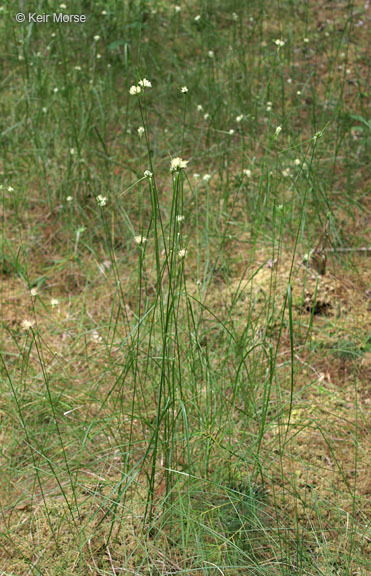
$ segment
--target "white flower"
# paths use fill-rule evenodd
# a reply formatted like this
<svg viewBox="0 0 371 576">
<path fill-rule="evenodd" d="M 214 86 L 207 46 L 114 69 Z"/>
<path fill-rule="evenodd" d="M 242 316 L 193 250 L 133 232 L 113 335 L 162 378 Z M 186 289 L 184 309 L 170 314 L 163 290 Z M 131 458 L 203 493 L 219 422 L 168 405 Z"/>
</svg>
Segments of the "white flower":
<svg viewBox="0 0 371 576">
<path fill-rule="evenodd" d="M 189 161 L 186 161 L 179 157 L 178 157 L 171 159 L 170 170 L 172 172 L 178 171 L 185 168 L 186 168 Z"/>
<path fill-rule="evenodd" d="M 142 137 L 143 133 L 144 135 L 145 130 L 143 126 L 139 126 L 137 130 L 139 137 Z"/>
<path fill-rule="evenodd" d="M 107 202 L 107 198 L 102 196 L 103 195 L 98 195 L 96 199 L 99 206 L 101 207 L 105 206 Z"/>
<path fill-rule="evenodd" d="M 290 78 L 288 78 L 287 81 L 287 83 L 291 84 L 292 83 L 292 79 Z"/>
<path fill-rule="evenodd" d="M 145 170 L 144 173 L 144 177 L 149 178 L 147 179 L 151 179 L 153 175 L 151 171 L 149 170 Z"/>
<path fill-rule="evenodd" d="M 58 87 L 55 87 L 53 90 L 54 93 L 57 93 L 58 91 Z"/>
<path fill-rule="evenodd" d="M 304 43 L 309 43 L 310 39 L 309 41 L 309 38 L 305 37 L 303 40 Z"/>
<path fill-rule="evenodd" d="M 208 57 L 212 59 L 213 57 L 214 59 L 214 51 L 210 50 L 208 52 Z"/>
<path fill-rule="evenodd" d="M 132 95 L 136 95 L 140 93 L 141 92 L 141 88 L 138 84 L 138 86 L 132 85 L 129 90 L 129 94 Z"/>
<path fill-rule="evenodd" d="M 210 118 L 210 114 L 208 113 L 207 112 L 204 116 L 204 120 L 208 120 Z"/>
<path fill-rule="evenodd" d="M 73 197 L 69 195 L 69 196 L 66 197 L 66 201 L 70 203 L 71 201 L 72 203 Z"/>
<path fill-rule="evenodd" d="M 51 299 L 50 303 L 52 308 L 54 308 L 59 305 L 59 300 L 54 298 L 52 299 Z"/>
<path fill-rule="evenodd" d="M 91 339 L 93 342 L 100 343 L 102 341 L 102 337 L 99 334 L 97 330 L 94 330 L 91 335 Z"/>
<path fill-rule="evenodd" d="M 229 131 L 229 135 L 233 135 L 235 132 L 235 130 L 234 129 L 230 129 Z"/>
<path fill-rule="evenodd" d="M 203 107 L 200 103 L 198 106 L 197 104 L 197 111 L 199 112 L 203 111 Z"/>
<path fill-rule="evenodd" d="M 38 291 L 37 288 L 32 288 L 30 291 L 30 293 L 32 297 L 36 297 L 38 295 Z"/>
<path fill-rule="evenodd" d="M 47 113 L 47 109 L 48 108 L 44 107 L 43 106 L 42 111 L 44 114 Z"/>
<path fill-rule="evenodd" d="M 66 10 L 64 9 L 68 9 L 67 8 L 66 4 L 62 3 L 62 5 L 61 3 L 59 7 L 61 7 L 59 8 Z"/>
<path fill-rule="evenodd" d="M 106 10 L 102 10 L 101 15 L 106 15 L 107 13 L 107 11 Z"/>
<path fill-rule="evenodd" d="M 251 177 L 252 173 L 250 169 L 244 169 L 243 172 L 243 174 L 249 178 Z"/>
<path fill-rule="evenodd" d="M 97 59 L 101 59 L 101 54 L 98 53 L 96 56 Z"/>
<path fill-rule="evenodd" d="M 184 221 L 185 217 L 184 215 L 177 215 L 176 219 L 178 223 L 180 223 Z"/>
<path fill-rule="evenodd" d="M 21 324 L 21 326 L 24 331 L 28 331 L 29 330 L 33 327 L 34 323 L 35 322 L 27 319 L 24 319 Z"/>
<path fill-rule="evenodd" d="M 175 5 L 174 7 L 174 11 L 177 13 L 179 13 L 181 11 L 181 7 L 179 5 Z"/>
<path fill-rule="evenodd" d="M 7 190 L 9 191 L 7 192 L 13 192 L 14 190 L 15 189 L 11 186 L 8 186 Z"/>
<path fill-rule="evenodd" d="M 301 164 L 301 160 L 298 158 L 296 158 L 294 162 L 296 166 L 299 166 Z"/>
<path fill-rule="evenodd" d="M 297 92 L 298 97 L 299 96 L 301 95 L 301 91 L 299 89 Z"/>
<path fill-rule="evenodd" d="M 269 111 L 271 111 L 272 107 L 272 103 L 273 102 L 269 101 L 268 100 L 266 110 Z"/>
<path fill-rule="evenodd" d="M 199 14 L 195 16 L 194 20 L 197 22 L 201 19 L 201 15 Z"/>
<path fill-rule="evenodd" d="M 94 41 L 96 41 L 96 42 L 100 40 L 100 36 L 99 35 L 95 35 L 94 37 Z"/>
<path fill-rule="evenodd" d="M 75 154 L 75 149 L 74 148 L 70 148 L 70 154 L 73 155 Z"/>
<path fill-rule="evenodd" d="M 282 130 L 282 127 L 281 126 L 277 126 L 276 130 L 275 131 L 275 136 L 278 136 Z"/>
<path fill-rule="evenodd" d="M 205 182 L 209 182 L 211 179 L 211 175 L 209 174 L 205 174 L 202 179 Z"/>
<path fill-rule="evenodd" d="M 285 178 L 289 176 L 290 172 L 290 168 L 286 168 L 286 169 L 282 171 L 283 178 L 284 176 Z"/>
<path fill-rule="evenodd" d="M 236 118 L 236 122 L 239 123 L 243 120 L 244 116 L 241 114 L 242 115 L 238 115 Z"/>
<path fill-rule="evenodd" d="M 233 12 L 232 14 L 232 18 L 235 22 L 236 21 L 238 20 L 238 16 L 237 13 Z"/>
<path fill-rule="evenodd" d="M 80 71 L 82 70 L 81 66 L 78 65 L 74 67 L 75 70 Z"/>
<path fill-rule="evenodd" d="M 140 246 L 147 242 L 147 238 L 141 235 L 136 235 L 138 236 L 134 236 L 134 242 L 139 246 Z"/>
<path fill-rule="evenodd" d="M 181 87 L 180 91 L 185 94 L 186 93 L 188 93 L 188 89 L 187 86 L 182 86 L 184 87 Z"/>
<path fill-rule="evenodd" d="M 184 259 L 187 253 L 187 250 L 185 249 L 181 249 L 180 251 L 179 249 L 178 256 L 180 259 Z"/>
<path fill-rule="evenodd" d="M 198 173 L 194 173 L 193 176 L 194 179 L 197 180 L 200 178 L 200 174 Z"/>
<path fill-rule="evenodd" d="M 285 42 L 281 39 L 276 39 L 274 42 L 277 47 L 283 47 L 285 44 Z"/>
<path fill-rule="evenodd" d="M 139 86 L 140 86 L 144 88 L 152 88 L 152 84 L 151 83 L 148 79 L 144 78 L 138 82 Z"/>
</svg>

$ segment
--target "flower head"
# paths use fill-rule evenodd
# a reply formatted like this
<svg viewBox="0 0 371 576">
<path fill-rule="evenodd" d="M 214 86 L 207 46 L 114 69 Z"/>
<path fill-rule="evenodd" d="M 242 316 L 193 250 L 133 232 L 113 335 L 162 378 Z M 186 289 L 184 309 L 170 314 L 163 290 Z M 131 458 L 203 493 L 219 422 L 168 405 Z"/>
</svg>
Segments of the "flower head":
<svg viewBox="0 0 371 576">
<path fill-rule="evenodd" d="M 180 223 L 184 221 L 185 217 L 184 215 L 177 215 L 176 219 L 178 223 Z"/>
<path fill-rule="evenodd" d="M 243 172 L 244 175 L 249 178 L 251 177 L 252 173 L 250 169 L 244 169 Z"/>
<path fill-rule="evenodd" d="M 30 293 L 32 297 L 36 297 L 38 295 L 38 291 L 37 288 L 32 288 L 30 291 Z"/>
<path fill-rule="evenodd" d="M 238 115 L 236 118 L 236 122 L 239 123 L 243 120 L 244 116 L 241 114 L 242 115 Z"/>
<path fill-rule="evenodd" d="M 129 90 L 129 94 L 132 95 L 136 95 L 140 93 L 141 92 L 141 88 L 138 84 L 138 86 L 132 85 Z"/>
<path fill-rule="evenodd" d="M 27 319 L 24 319 L 21 324 L 22 329 L 25 331 L 29 331 L 33 327 L 34 323 L 35 322 Z"/>
<path fill-rule="evenodd" d="M 96 199 L 99 206 L 101 207 L 105 206 L 107 202 L 107 198 L 101 195 L 98 195 Z"/>
<path fill-rule="evenodd" d="M 208 56 L 210 59 L 214 58 L 215 54 L 214 55 L 214 51 L 210 50 L 208 52 Z"/>
<path fill-rule="evenodd" d="M 96 42 L 100 40 L 100 36 L 99 35 L 95 35 L 94 37 L 94 41 L 96 41 Z"/>
<path fill-rule="evenodd" d="M 147 238 L 141 235 L 136 235 L 138 236 L 134 236 L 134 242 L 139 246 L 141 246 L 147 242 Z"/>
<path fill-rule="evenodd" d="M 201 19 L 201 15 L 199 14 L 195 16 L 194 20 L 197 22 Z"/>
<path fill-rule="evenodd" d="M 145 178 L 151 179 L 153 177 L 153 173 L 149 170 L 145 170 L 144 173 L 144 177 L 147 177 Z"/>
<path fill-rule="evenodd" d="M 143 87 L 144 88 L 152 88 L 152 84 L 151 83 L 148 79 L 144 78 L 138 82 L 139 86 Z"/>
<path fill-rule="evenodd" d="M 203 111 L 203 107 L 200 103 L 198 106 L 197 104 L 197 111 L 199 112 Z"/>
<path fill-rule="evenodd" d="M 179 5 L 175 5 L 174 7 L 174 11 L 177 13 L 179 13 L 181 11 L 181 7 Z"/>
<path fill-rule="evenodd" d="M 189 161 L 186 161 L 179 157 L 178 157 L 171 159 L 170 167 L 170 171 L 173 172 L 179 171 L 186 168 Z"/>
<path fill-rule="evenodd" d="M 184 259 L 187 253 L 187 250 L 186 249 L 182 249 L 178 251 L 178 256 L 180 259 Z"/>
<path fill-rule="evenodd" d="M 211 175 L 207 173 L 207 174 L 204 175 L 202 179 L 205 182 L 209 182 L 211 179 Z"/>
<path fill-rule="evenodd" d="M 73 198 L 72 196 L 68 196 L 67 195 L 66 200 L 68 203 L 72 202 Z"/>
<path fill-rule="evenodd" d="M 142 137 L 143 133 L 144 135 L 145 130 L 146 129 L 142 126 L 139 126 L 137 130 L 139 137 Z"/>
<path fill-rule="evenodd" d="M 279 48 L 284 46 L 286 42 L 281 39 L 276 39 L 274 42 L 277 47 Z"/>
<path fill-rule="evenodd" d="M 188 93 L 188 89 L 187 86 L 182 86 L 184 87 L 181 87 L 180 91 L 185 94 Z"/>
<path fill-rule="evenodd" d="M 277 126 L 276 130 L 275 131 L 275 136 L 278 136 L 282 130 L 282 127 L 281 126 Z"/>
</svg>

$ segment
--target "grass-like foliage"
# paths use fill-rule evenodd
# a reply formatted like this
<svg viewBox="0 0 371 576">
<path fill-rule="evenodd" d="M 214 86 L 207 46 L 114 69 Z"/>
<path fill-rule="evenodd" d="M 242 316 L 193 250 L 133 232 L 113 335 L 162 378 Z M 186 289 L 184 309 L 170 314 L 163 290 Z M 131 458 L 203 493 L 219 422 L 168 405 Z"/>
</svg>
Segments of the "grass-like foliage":
<svg viewBox="0 0 371 576">
<path fill-rule="evenodd" d="M 0 242 L 0 460 L 0 573 L 7 576 L 169 575 L 282 576 L 366 576 L 368 569 L 370 477 L 367 473 L 370 349 L 369 321 L 370 299 L 367 228 L 369 146 L 367 32 L 367 1 L 182 0 L 178 5 L 166 0 L 50 1 L 18 2 L 7 0 L 0 7 L 1 80 L 0 99 L 0 204 L 2 228 Z M 53 22 L 54 14 L 86 16 L 86 22 Z"/>
</svg>

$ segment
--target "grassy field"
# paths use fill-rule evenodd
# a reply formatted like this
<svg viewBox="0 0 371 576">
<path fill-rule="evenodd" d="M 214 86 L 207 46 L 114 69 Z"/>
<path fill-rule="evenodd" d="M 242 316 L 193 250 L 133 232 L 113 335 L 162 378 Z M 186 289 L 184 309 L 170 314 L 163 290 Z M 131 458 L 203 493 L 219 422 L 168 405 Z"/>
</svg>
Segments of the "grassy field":
<svg viewBox="0 0 371 576">
<path fill-rule="evenodd" d="M 370 70 L 367 55 L 370 10 L 365 0 L 182 0 L 178 6 L 167 0 L 48 1 L 20 2 L 8 0 L 0 6 L 1 83 L 0 96 L 0 204 L 2 228 L 0 246 L 0 458 L 0 575 L 5 576 L 171 575 L 246 576 L 367 576 L 371 571 L 370 387 L 371 365 L 370 311 L 371 307 L 369 214 L 370 202 L 368 101 Z M 53 23 L 53 13 L 85 15 L 87 22 Z M 35 22 L 29 14 L 51 14 L 48 22 Z M 16 22 L 16 13 L 25 13 L 26 22 Z"/>
</svg>

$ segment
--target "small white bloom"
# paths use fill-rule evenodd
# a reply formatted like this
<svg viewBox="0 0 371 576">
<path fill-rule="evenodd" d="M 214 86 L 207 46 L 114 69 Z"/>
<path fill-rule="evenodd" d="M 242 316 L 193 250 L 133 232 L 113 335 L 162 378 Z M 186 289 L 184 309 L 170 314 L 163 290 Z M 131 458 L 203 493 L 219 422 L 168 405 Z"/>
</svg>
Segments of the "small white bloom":
<svg viewBox="0 0 371 576">
<path fill-rule="evenodd" d="M 106 15 L 107 13 L 107 11 L 106 10 L 102 10 L 101 15 Z"/>
<path fill-rule="evenodd" d="M 66 4 L 65 3 L 61 3 L 63 4 L 60 4 L 60 8 L 66 10 L 67 8 Z"/>
<path fill-rule="evenodd" d="M 182 249 L 178 251 L 178 256 L 180 259 L 184 259 L 187 253 L 187 250 L 186 249 Z"/>
<path fill-rule="evenodd" d="M 29 319 L 24 319 L 21 324 L 22 329 L 25 331 L 31 330 L 34 324 L 34 321 L 28 320 Z"/>
<path fill-rule="evenodd" d="M 282 127 L 281 126 L 277 126 L 276 130 L 275 131 L 275 136 L 278 136 L 282 130 Z"/>
<path fill-rule="evenodd" d="M 288 78 L 287 81 L 288 84 L 291 84 L 292 83 L 292 79 L 290 78 Z"/>
<path fill-rule="evenodd" d="M 204 116 L 204 120 L 208 120 L 210 118 L 210 114 L 208 113 L 207 112 Z"/>
<path fill-rule="evenodd" d="M 8 186 L 7 190 L 9 191 L 7 192 L 14 192 L 14 188 L 12 186 Z"/>
<path fill-rule="evenodd" d="M 147 238 L 141 235 L 136 235 L 138 236 L 134 236 L 134 242 L 139 246 L 140 246 L 147 242 Z"/>
<path fill-rule="evenodd" d="M 101 59 L 101 54 L 98 53 L 96 56 L 97 59 Z"/>
<path fill-rule="evenodd" d="M 59 300 L 55 298 L 51 299 L 50 303 L 52 308 L 54 308 L 59 305 Z"/>
<path fill-rule="evenodd" d="M 139 126 L 137 130 L 139 137 L 142 137 L 143 133 L 144 135 L 145 130 L 146 129 L 142 126 Z"/>
<path fill-rule="evenodd" d="M 276 39 L 274 42 L 277 47 L 283 47 L 285 45 L 285 41 L 284 41 L 281 39 Z"/>
<path fill-rule="evenodd" d="M 68 203 L 72 202 L 73 198 L 72 196 L 68 196 L 67 195 L 66 200 Z"/>
<path fill-rule="evenodd" d="M 296 166 L 299 166 L 301 164 L 301 160 L 298 158 L 296 158 L 294 162 Z"/>
<path fill-rule="evenodd" d="M 181 11 L 181 7 L 179 5 L 175 5 L 174 7 L 174 11 L 177 13 L 179 13 Z"/>
<path fill-rule="evenodd" d="M 96 199 L 99 206 L 102 207 L 106 205 L 107 203 L 107 198 L 101 195 L 98 195 Z"/>
<path fill-rule="evenodd" d="M 289 176 L 290 172 L 290 168 L 287 168 L 283 170 L 282 173 L 283 177 L 285 177 L 285 178 Z"/>
<path fill-rule="evenodd" d="M 297 92 L 298 97 L 299 96 L 301 95 L 301 91 L 299 89 Z"/>
<path fill-rule="evenodd" d="M 47 109 L 48 108 L 44 107 L 43 106 L 42 111 L 44 114 L 47 113 Z"/>
<path fill-rule="evenodd" d="M 74 148 L 70 148 L 70 154 L 73 155 L 75 154 L 75 149 Z"/>
<path fill-rule="evenodd" d="M 32 297 L 36 297 L 38 295 L 38 291 L 37 288 L 32 288 L 30 291 L 30 293 Z"/>
<path fill-rule="evenodd" d="M 303 40 L 304 43 L 309 43 L 310 39 L 309 41 L 309 38 L 305 37 Z"/>
<path fill-rule="evenodd" d="M 184 221 L 185 217 L 184 215 L 177 215 L 176 219 L 178 223 L 180 223 Z"/>
<path fill-rule="evenodd" d="M 201 19 L 201 15 L 199 14 L 195 16 L 194 20 L 197 22 Z"/>
<path fill-rule="evenodd" d="M 185 168 L 186 168 L 189 161 L 186 161 L 179 157 L 178 157 L 171 159 L 170 170 L 172 172 L 178 171 Z"/>
<path fill-rule="evenodd" d="M 94 41 L 96 41 L 96 42 L 100 40 L 100 36 L 99 35 L 95 35 L 94 37 Z"/>
<path fill-rule="evenodd" d="M 200 103 L 198 106 L 197 104 L 197 111 L 199 112 L 203 111 L 203 107 Z"/>
<path fill-rule="evenodd" d="M 82 70 L 81 66 L 78 65 L 74 67 L 75 70 L 80 71 Z"/>
<path fill-rule="evenodd" d="M 132 85 L 129 90 L 129 94 L 132 95 L 136 95 L 140 93 L 141 91 L 141 87 L 139 86 Z"/>
<path fill-rule="evenodd" d="M 200 174 L 198 173 L 194 173 L 193 176 L 194 179 L 197 180 L 200 178 Z"/>
<path fill-rule="evenodd" d="M 96 343 L 100 343 L 102 341 L 102 337 L 99 334 L 97 330 L 94 330 L 91 335 L 91 340 Z"/>
<path fill-rule="evenodd" d="M 272 107 L 272 103 L 273 102 L 269 101 L 267 103 L 266 109 L 267 111 L 271 111 Z"/>
<path fill-rule="evenodd" d="M 235 131 L 234 129 L 230 129 L 229 131 L 229 135 L 234 135 Z"/>
<path fill-rule="evenodd" d="M 152 84 L 148 79 L 144 78 L 138 82 L 139 86 L 143 87 L 144 88 L 152 88 Z"/>
<path fill-rule="evenodd" d="M 250 169 L 244 169 L 243 172 L 244 175 L 249 178 L 251 177 L 252 173 Z"/>
<path fill-rule="evenodd" d="M 185 94 L 186 93 L 188 93 L 188 89 L 187 86 L 184 86 L 180 88 L 181 92 Z"/>
<path fill-rule="evenodd" d="M 144 177 L 149 178 L 147 179 L 151 179 L 153 175 L 151 171 L 149 170 L 145 170 L 144 173 Z"/>
<path fill-rule="evenodd" d="M 54 93 L 57 93 L 59 89 L 57 88 L 59 87 L 55 87 L 53 90 Z"/>
<path fill-rule="evenodd" d="M 236 118 L 236 122 L 239 123 L 243 120 L 244 116 L 241 114 L 242 115 L 238 115 Z"/>
<path fill-rule="evenodd" d="M 233 12 L 232 14 L 232 18 L 235 22 L 236 21 L 238 20 L 238 16 L 237 13 Z"/>
<path fill-rule="evenodd" d="M 211 175 L 209 174 L 205 174 L 202 179 L 203 179 L 204 182 L 209 182 L 211 179 Z"/>
<path fill-rule="evenodd" d="M 214 51 L 210 50 L 208 52 L 208 57 L 212 59 L 215 56 Z"/>
</svg>

